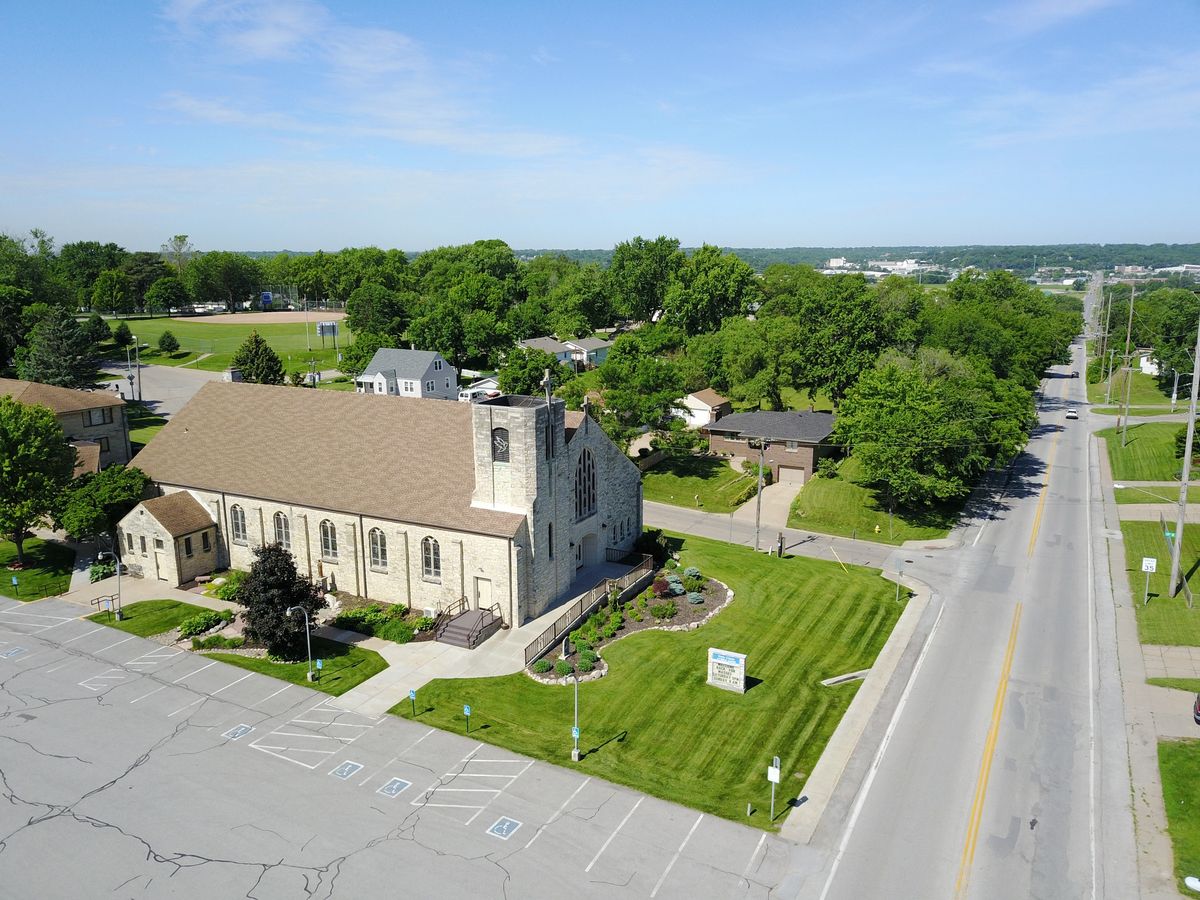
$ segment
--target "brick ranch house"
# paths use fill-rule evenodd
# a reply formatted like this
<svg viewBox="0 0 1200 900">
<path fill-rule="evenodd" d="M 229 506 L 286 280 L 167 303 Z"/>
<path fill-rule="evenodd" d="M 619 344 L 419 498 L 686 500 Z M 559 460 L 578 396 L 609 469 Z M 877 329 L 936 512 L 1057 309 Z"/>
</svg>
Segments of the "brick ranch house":
<svg viewBox="0 0 1200 900">
<path fill-rule="evenodd" d="M 642 528 L 640 471 L 586 414 L 566 411 L 562 401 L 511 395 L 470 404 L 398 396 L 383 404 L 371 395 L 238 383 L 208 382 L 135 459 L 161 496 L 143 501 L 120 522 L 121 547 L 132 571 L 176 585 L 221 567 L 249 569 L 254 547 L 275 542 L 290 550 L 300 571 L 357 595 L 437 612 L 464 598 L 470 608 L 486 610 L 497 605 L 504 622 L 520 626 L 569 595 L 578 570 L 631 550 Z"/>
<path fill-rule="evenodd" d="M 740 466 L 742 460 L 749 459 L 757 460 L 759 456 L 758 441 L 766 442 L 765 463 L 770 469 L 773 481 L 803 484 L 815 473 L 817 463 L 821 458 L 833 455 L 836 450 L 827 442 L 835 424 L 835 414 L 831 412 L 789 412 L 757 411 L 729 415 L 702 428 L 701 432 L 709 437 L 710 452 L 730 457 L 734 466 Z"/>
</svg>

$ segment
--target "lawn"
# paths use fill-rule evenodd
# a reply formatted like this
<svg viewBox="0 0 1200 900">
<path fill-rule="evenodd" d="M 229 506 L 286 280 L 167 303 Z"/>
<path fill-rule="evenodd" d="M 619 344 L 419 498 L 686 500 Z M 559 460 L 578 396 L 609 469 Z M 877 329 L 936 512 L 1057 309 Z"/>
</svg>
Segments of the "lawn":
<svg viewBox="0 0 1200 900">
<path fill-rule="evenodd" d="M 336 368 L 337 361 L 332 338 L 321 339 L 315 335 L 316 323 L 322 315 L 314 311 L 308 327 L 311 337 L 306 339 L 306 323 L 243 325 L 206 322 L 202 317 L 191 319 L 154 318 L 129 320 L 130 328 L 142 343 L 153 349 L 141 351 L 142 362 L 171 365 L 191 365 L 207 371 L 220 371 L 230 367 L 233 355 L 251 331 L 257 331 L 279 355 L 287 373 L 299 368 L 307 371 L 310 357 L 316 359 L 319 369 Z M 180 342 L 180 351 L 169 356 L 158 354 L 156 347 L 159 334 L 169 329 Z M 344 348 L 350 344 L 351 334 L 344 320 L 340 322 L 339 348 Z M 211 354 L 196 362 L 192 361 L 204 354 Z"/>
<path fill-rule="evenodd" d="M 16 560 L 16 547 L 12 542 L 0 541 L 0 595 L 23 601 L 35 600 L 64 593 L 68 590 L 74 566 L 75 554 L 71 549 L 63 545 L 29 537 L 24 543 L 25 568 L 16 571 L 6 568 Z M 14 587 L 12 580 L 15 575 L 19 583 Z"/>
<path fill-rule="evenodd" d="M 1200 741 L 1193 740 L 1159 741 L 1158 752 L 1164 802 L 1168 823 L 1168 831 L 1173 845 L 1177 888 L 1189 896 L 1191 892 L 1185 889 L 1183 878 L 1190 875 L 1200 875 L 1200 796 L 1195 788 L 1200 779 Z"/>
<path fill-rule="evenodd" d="M 1170 393 L 1160 388 L 1157 378 L 1135 370 L 1132 374 L 1133 381 L 1131 385 L 1129 402 L 1131 406 L 1148 406 L 1170 402 Z M 1114 370 L 1112 377 L 1112 386 L 1111 397 L 1113 403 L 1123 405 L 1125 397 L 1125 373 Z M 1103 404 L 1107 391 L 1107 381 L 1087 385 L 1088 401 L 1094 404 Z"/>
<path fill-rule="evenodd" d="M 719 513 L 728 513 L 737 507 L 736 500 L 751 483 L 752 477 L 735 471 L 726 460 L 714 457 L 700 457 L 688 454 L 671 456 L 643 475 L 643 499 Z"/>
<path fill-rule="evenodd" d="M 126 405 L 127 414 L 129 425 L 129 435 L 132 450 L 135 454 L 147 444 L 167 423 L 167 419 L 152 412 L 144 404 L 130 400 Z"/>
<path fill-rule="evenodd" d="M 258 658 L 220 652 L 206 653 L 205 655 L 239 667 L 297 684 L 305 685 L 334 696 L 340 695 L 387 668 L 386 660 L 374 651 L 314 636 L 312 643 L 314 662 L 318 659 L 324 660 L 320 681 L 309 684 L 306 680 L 308 664 L 306 659 L 296 662 L 278 662 L 265 658 Z"/>
<path fill-rule="evenodd" d="M 1131 407 L 1129 413 L 1131 417 L 1146 417 L 1172 415 L 1173 414 L 1169 406 L 1153 406 L 1149 407 Z M 1090 409 L 1091 413 L 1100 415 L 1115 416 L 1123 414 L 1125 408 L 1113 406 L 1114 407 L 1094 407 Z M 1176 412 L 1187 412 L 1187 404 L 1180 404 Z"/>
<path fill-rule="evenodd" d="M 1175 689 L 1193 693 L 1200 693 L 1200 678 L 1193 679 L 1185 678 L 1151 678 L 1146 681 L 1151 685 Z"/>
<path fill-rule="evenodd" d="M 354 381 L 347 376 L 336 376 L 335 378 L 322 380 L 318 385 L 318 389 L 341 391 L 354 391 L 356 387 Z"/>
<path fill-rule="evenodd" d="M 1097 431 L 1097 437 L 1105 438 L 1113 476 L 1114 481 L 1171 481 L 1177 478 L 1182 468 L 1182 461 L 1175 456 L 1175 436 L 1181 426 L 1176 423 L 1143 423 L 1129 426 L 1126 447 L 1121 447 L 1121 429 L 1115 427 Z"/>
<path fill-rule="evenodd" d="M 171 631 L 184 620 L 207 610 L 206 608 L 170 599 L 159 599 L 138 602 L 122 607 L 122 620 L 118 621 L 107 611 L 96 613 L 86 617 L 91 621 L 106 625 L 125 632 L 143 637 L 147 637 Z"/>
<path fill-rule="evenodd" d="M 802 391 L 789 387 L 785 387 L 780 391 L 785 410 L 807 410 L 811 406 L 818 411 L 828 411 L 834 408 L 831 400 L 826 396 L 819 394 L 815 395 L 806 390 Z M 772 409 L 771 405 L 767 403 L 760 404 L 754 401 L 733 401 L 731 404 L 735 412 L 746 411 L 754 411 L 760 409 Z"/>
<path fill-rule="evenodd" d="M 808 481 L 793 504 L 788 523 L 793 528 L 865 539 L 898 545 L 908 540 L 926 540 L 946 537 L 961 513 L 962 502 L 936 507 L 925 513 L 898 511 L 890 518 L 887 508 L 880 505 L 874 492 L 862 482 L 860 462 L 852 456 L 841 462 L 837 478 L 815 477 Z"/>
<path fill-rule="evenodd" d="M 797 796 L 857 690 L 857 682 L 822 688 L 820 680 L 871 666 L 904 607 L 894 600 L 894 587 L 875 571 L 805 558 L 778 559 L 727 543 L 679 535 L 682 562 L 726 583 L 737 592 L 733 603 L 702 628 L 688 632 L 645 631 L 616 642 L 604 652 L 610 669 L 606 678 L 580 685 L 581 763 L 570 762 L 573 691 L 567 687 L 540 685 L 521 673 L 496 678 L 436 679 L 417 692 L 418 721 L 461 734 L 464 729 L 463 704 L 472 706 L 470 736 L 698 809 L 763 828 L 777 827 L 789 799 Z M 748 691 L 742 696 L 705 684 L 707 648 L 716 647 L 748 654 Z M 775 824 L 768 822 L 770 789 L 764 775 L 772 754 L 781 756 L 784 775 Z M 407 699 L 390 712 L 412 718 Z M 749 820 L 744 817 L 748 801 L 756 810 Z"/>
<path fill-rule="evenodd" d="M 1200 646 L 1200 599 L 1194 609 L 1188 609 L 1182 591 L 1175 599 L 1167 596 L 1170 566 L 1170 555 L 1158 522 L 1123 521 L 1121 525 L 1125 548 L 1126 566 L 1137 620 L 1140 642 L 1150 644 Z M 1181 565 L 1194 594 L 1200 594 L 1200 527 L 1192 525 L 1184 529 Z M 1157 571 L 1149 577 L 1149 604 L 1142 604 L 1145 580 L 1141 567 L 1143 557 L 1157 558 Z"/>
<path fill-rule="evenodd" d="M 1179 488 L 1177 484 L 1157 487 L 1135 488 L 1128 487 L 1115 489 L 1115 499 L 1118 504 L 1128 504 L 1139 503 L 1146 504 L 1169 503 L 1178 503 L 1179 495 Z M 1189 486 L 1187 503 L 1200 503 L 1200 487 L 1194 486 Z"/>
</svg>

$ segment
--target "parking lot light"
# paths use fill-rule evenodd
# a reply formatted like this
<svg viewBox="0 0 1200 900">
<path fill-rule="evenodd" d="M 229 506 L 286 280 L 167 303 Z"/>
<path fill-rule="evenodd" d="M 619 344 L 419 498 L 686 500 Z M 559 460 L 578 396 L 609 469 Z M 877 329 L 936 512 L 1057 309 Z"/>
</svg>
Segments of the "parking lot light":
<svg viewBox="0 0 1200 900">
<path fill-rule="evenodd" d="M 310 683 L 314 681 L 314 673 L 312 661 L 310 629 L 310 621 L 308 613 L 303 607 L 297 606 L 288 607 L 285 614 L 289 616 L 298 611 L 304 616 L 308 665 L 307 679 Z"/>
</svg>

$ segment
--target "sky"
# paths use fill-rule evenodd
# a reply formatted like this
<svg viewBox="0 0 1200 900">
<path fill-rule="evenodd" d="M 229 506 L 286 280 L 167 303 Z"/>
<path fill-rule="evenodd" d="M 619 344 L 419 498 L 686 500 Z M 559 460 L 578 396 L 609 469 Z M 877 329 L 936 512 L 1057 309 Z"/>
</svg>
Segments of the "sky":
<svg viewBox="0 0 1200 900">
<path fill-rule="evenodd" d="M 775 2 L 435 3 L 294 0 L 177 0 L 166 2 L 6 3 L 0 48 L 9 75 L 0 140 L 0 231 L 16 236 L 41 227 L 58 241 L 111 240 L 131 250 L 156 249 L 173 234 L 187 233 L 198 250 L 313 250 L 372 245 L 413 250 L 500 237 L 515 248 L 608 248 L 637 234 L 740 247 L 1198 241 L 1195 212 L 1200 195 L 1200 5 L 1192 0 L 979 0 L 975 2 Z"/>
</svg>

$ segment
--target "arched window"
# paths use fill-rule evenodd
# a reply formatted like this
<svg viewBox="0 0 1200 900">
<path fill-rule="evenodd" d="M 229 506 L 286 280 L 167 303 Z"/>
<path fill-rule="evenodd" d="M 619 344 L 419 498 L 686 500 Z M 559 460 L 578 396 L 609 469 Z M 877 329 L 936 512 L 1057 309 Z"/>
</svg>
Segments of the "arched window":
<svg viewBox="0 0 1200 900">
<path fill-rule="evenodd" d="M 427 537 L 422 540 L 422 569 L 423 577 L 430 580 L 440 581 L 441 577 L 440 543 L 431 537 Z"/>
<path fill-rule="evenodd" d="M 232 543 L 244 545 L 247 543 L 247 534 L 245 512 L 242 507 L 236 504 L 230 507 L 229 512 L 231 532 Z"/>
<path fill-rule="evenodd" d="M 280 512 L 276 512 L 273 517 L 275 542 L 280 545 L 283 549 L 290 551 L 291 547 L 290 540 L 290 524 L 287 516 Z"/>
<path fill-rule="evenodd" d="M 510 458 L 509 432 L 507 428 L 499 427 L 492 429 L 492 459 L 496 462 L 509 462 Z"/>
<path fill-rule="evenodd" d="M 597 500 L 596 479 L 596 471 L 594 457 L 586 447 L 582 452 L 576 467 L 574 493 L 575 491 L 575 516 L 576 520 L 585 518 L 595 513 Z"/>
<path fill-rule="evenodd" d="M 324 561 L 337 562 L 338 558 L 338 548 L 336 530 L 334 524 L 329 520 L 322 520 L 319 527 L 320 532 L 321 550 L 321 556 Z"/>
<path fill-rule="evenodd" d="M 368 535 L 369 539 L 370 565 L 372 569 L 386 571 L 388 563 L 387 556 L 387 541 L 384 532 L 378 528 L 372 528 Z"/>
</svg>

